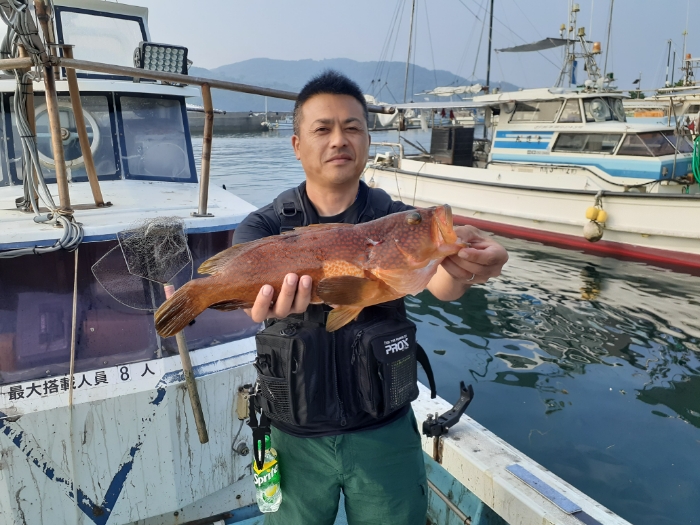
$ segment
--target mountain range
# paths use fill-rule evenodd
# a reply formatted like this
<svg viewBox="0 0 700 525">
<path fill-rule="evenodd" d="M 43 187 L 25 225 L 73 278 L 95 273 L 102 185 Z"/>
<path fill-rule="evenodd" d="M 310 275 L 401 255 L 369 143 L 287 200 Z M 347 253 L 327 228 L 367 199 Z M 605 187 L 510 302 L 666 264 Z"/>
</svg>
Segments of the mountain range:
<svg viewBox="0 0 700 525">
<path fill-rule="evenodd" d="M 312 77 L 327 69 L 333 69 L 345 74 L 358 83 L 363 92 L 374 96 L 380 101 L 391 103 L 403 101 L 405 72 L 406 64 L 399 62 L 361 62 L 342 58 L 319 60 L 302 60 L 294 61 L 257 58 L 209 69 L 191 67 L 189 71 L 190 75 L 223 80 L 297 92 Z M 417 94 L 430 90 L 438 86 L 481 84 L 485 84 L 485 80 L 477 79 L 469 80 L 446 70 L 431 70 L 412 64 L 409 70 L 409 78 L 407 96 L 408 101 L 424 101 L 426 96 Z M 264 98 L 260 96 L 217 90 L 211 90 L 215 108 L 230 111 L 250 111 L 259 112 L 264 110 Z M 268 111 L 291 111 L 294 102 L 284 100 L 268 98 Z M 517 90 L 517 86 L 505 82 L 496 84 L 504 91 Z"/>
</svg>

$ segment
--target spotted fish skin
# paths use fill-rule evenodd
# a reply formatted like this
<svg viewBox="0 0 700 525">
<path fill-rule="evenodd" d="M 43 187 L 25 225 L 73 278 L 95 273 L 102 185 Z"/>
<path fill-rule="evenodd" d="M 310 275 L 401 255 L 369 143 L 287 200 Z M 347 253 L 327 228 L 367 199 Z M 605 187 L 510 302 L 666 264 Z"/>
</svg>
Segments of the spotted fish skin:
<svg viewBox="0 0 700 525">
<path fill-rule="evenodd" d="M 309 275 L 312 279 L 311 302 L 332 304 L 336 307 L 329 316 L 327 328 L 332 331 L 349 322 L 365 307 L 422 291 L 435 273 L 440 262 L 447 256 L 455 254 L 467 245 L 458 239 L 453 229 L 451 209 L 446 205 L 397 213 L 369 222 L 355 225 L 345 224 L 320 224 L 297 229 L 288 233 L 233 246 L 204 262 L 197 271 L 210 276 L 188 282 L 160 307 L 155 315 L 156 329 L 163 338 L 175 335 L 207 308 L 230 310 L 252 306 L 262 286 L 268 284 L 274 288 L 273 301 L 278 297 L 286 274 Z"/>
</svg>

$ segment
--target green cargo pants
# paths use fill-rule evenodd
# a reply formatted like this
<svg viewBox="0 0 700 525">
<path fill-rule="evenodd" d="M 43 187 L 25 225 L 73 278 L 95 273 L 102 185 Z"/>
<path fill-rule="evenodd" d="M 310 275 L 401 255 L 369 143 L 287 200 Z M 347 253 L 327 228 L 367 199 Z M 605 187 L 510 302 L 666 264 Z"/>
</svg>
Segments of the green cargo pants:
<svg viewBox="0 0 700 525">
<path fill-rule="evenodd" d="M 318 438 L 298 438 L 272 428 L 271 444 L 278 452 L 281 480 L 282 502 L 278 512 L 266 514 L 265 525 L 332 525 L 336 519 L 341 489 L 345 496 L 345 508 L 349 525 L 425 525 L 427 509 L 427 488 L 425 467 L 417 424 L 413 413 L 411 409 L 407 415 L 379 429 Z"/>
</svg>

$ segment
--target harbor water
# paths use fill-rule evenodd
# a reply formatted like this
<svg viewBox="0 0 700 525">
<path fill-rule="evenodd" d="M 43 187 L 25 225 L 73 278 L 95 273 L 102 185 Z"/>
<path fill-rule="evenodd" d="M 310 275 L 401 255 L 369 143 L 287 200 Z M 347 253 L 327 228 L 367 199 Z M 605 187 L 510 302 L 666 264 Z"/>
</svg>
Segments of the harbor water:
<svg viewBox="0 0 700 525">
<path fill-rule="evenodd" d="M 498 238 L 510 252 L 510 260 L 499 279 L 471 289 L 461 300 L 442 304 L 427 292 L 406 299 L 409 314 L 419 327 L 418 336 L 431 358 L 440 396 L 452 402 L 457 400 L 459 380 L 473 384 L 476 396 L 467 413 L 515 447 L 629 521 L 638 525 L 700 524 L 700 300 L 700 277 L 649 266 L 550 247 L 515 239 Z M 249 135 L 216 136 L 213 141 L 212 182 L 259 206 L 267 204 L 282 190 L 303 181 L 304 174 L 292 151 L 289 131 Z M 429 149 L 429 133 L 418 130 L 402 134 L 411 142 Z M 373 141 L 397 141 L 397 132 L 372 132 Z M 201 138 L 192 137 L 196 155 L 201 152 Z"/>
</svg>

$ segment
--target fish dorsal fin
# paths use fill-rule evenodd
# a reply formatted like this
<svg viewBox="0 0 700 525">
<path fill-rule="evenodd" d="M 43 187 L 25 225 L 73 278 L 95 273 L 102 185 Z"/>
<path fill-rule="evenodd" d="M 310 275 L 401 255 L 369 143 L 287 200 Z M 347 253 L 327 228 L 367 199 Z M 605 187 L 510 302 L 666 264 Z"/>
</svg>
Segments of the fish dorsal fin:
<svg viewBox="0 0 700 525">
<path fill-rule="evenodd" d="M 282 233 L 282 235 L 287 235 L 291 233 L 297 234 L 302 233 L 309 231 L 320 231 L 336 229 L 352 228 L 355 225 L 344 223 L 324 223 L 322 224 L 312 224 L 307 226 L 294 228 L 294 229 Z"/>
<path fill-rule="evenodd" d="M 248 248 L 251 243 L 241 243 L 232 246 L 229 248 L 215 255 L 204 262 L 200 265 L 197 271 L 200 274 L 214 274 L 227 264 L 230 259 L 238 255 L 244 249 Z"/>
<path fill-rule="evenodd" d="M 326 324 L 326 329 L 329 333 L 335 331 L 356 319 L 363 308 L 362 306 L 358 307 L 352 306 L 340 306 L 329 312 Z"/>
</svg>

